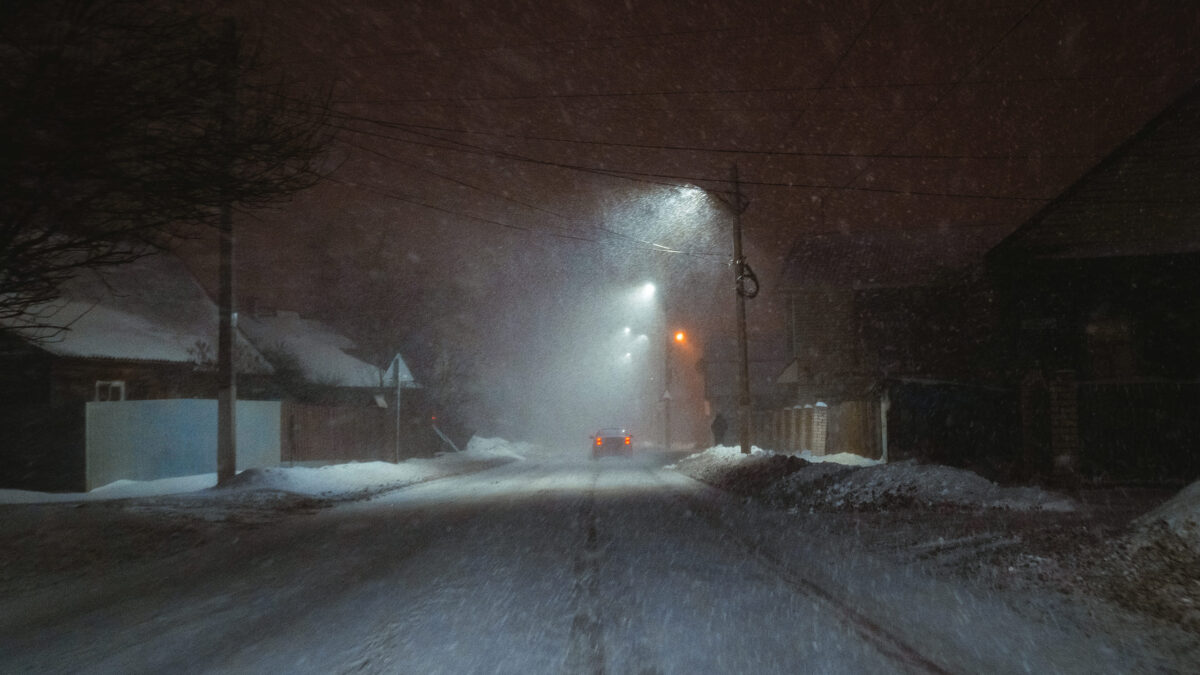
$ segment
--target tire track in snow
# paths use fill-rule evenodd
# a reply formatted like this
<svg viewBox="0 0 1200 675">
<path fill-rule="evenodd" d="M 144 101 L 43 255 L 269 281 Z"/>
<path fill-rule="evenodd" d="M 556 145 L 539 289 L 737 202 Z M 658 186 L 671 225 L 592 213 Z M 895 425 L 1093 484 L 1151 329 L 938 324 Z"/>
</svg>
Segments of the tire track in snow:
<svg viewBox="0 0 1200 675">
<path fill-rule="evenodd" d="M 575 674 L 602 675 L 605 671 L 605 657 L 603 643 L 603 627 L 600 615 L 599 583 L 600 579 L 600 551 L 595 510 L 595 487 L 597 476 L 596 469 L 593 469 L 592 481 L 587 494 L 580 508 L 578 523 L 584 540 L 576 555 L 573 563 L 575 579 L 573 591 L 576 610 L 572 622 L 563 673 Z"/>
<path fill-rule="evenodd" d="M 888 630 L 870 617 L 839 598 L 838 594 L 824 587 L 791 568 L 786 561 L 761 547 L 743 532 L 725 523 L 716 507 L 695 497 L 666 492 L 690 512 L 696 514 L 706 523 L 723 534 L 722 540 L 732 542 L 784 584 L 801 594 L 815 599 L 832 611 L 841 623 L 855 632 L 882 654 L 911 671 L 941 675 L 948 675 L 952 672 L 923 654 L 901 637 Z M 648 466 L 645 470 L 659 481 L 666 483 Z"/>
</svg>

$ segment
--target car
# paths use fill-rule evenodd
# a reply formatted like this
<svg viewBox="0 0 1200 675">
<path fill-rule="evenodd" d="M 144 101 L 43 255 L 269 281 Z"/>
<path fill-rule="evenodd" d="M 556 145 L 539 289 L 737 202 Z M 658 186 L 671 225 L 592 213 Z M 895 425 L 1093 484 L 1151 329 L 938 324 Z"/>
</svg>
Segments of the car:
<svg viewBox="0 0 1200 675">
<path fill-rule="evenodd" d="M 600 429 L 591 438 L 591 454 L 593 459 L 608 455 L 632 457 L 633 453 L 633 444 L 632 435 L 623 428 L 612 427 Z"/>
</svg>

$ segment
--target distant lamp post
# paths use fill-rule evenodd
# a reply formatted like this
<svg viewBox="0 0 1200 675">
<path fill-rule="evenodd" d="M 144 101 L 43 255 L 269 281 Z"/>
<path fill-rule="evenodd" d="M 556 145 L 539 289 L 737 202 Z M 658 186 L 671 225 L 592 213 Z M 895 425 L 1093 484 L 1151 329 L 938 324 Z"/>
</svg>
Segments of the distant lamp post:
<svg viewBox="0 0 1200 675">
<path fill-rule="evenodd" d="M 664 451 L 669 451 L 672 445 L 671 430 L 671 401 L 673 396 L 670 390 L 672 382 L 672 370 L 671 353 L 673 344 L 686 344 L 686 333 L 682 331 L 671 331 L 669 327 L 665 293 L 661 293 L 655 284 L 650 281 L 637 288 L 634 294 L 637 300 L 642 303 L 649 303 L 658 297 L 658 307 L 662 315 L 662 322 L 661 327 L 663 343 L 663 391 L 660 399 L 663 404 L 663 443 Z M 631 332 L 627 327 L 625 331 L 627 335 Z"/>
<path fill-rule="evenodd" d="M 664 406 L 664 449 L 669 452 L 672 444 L 670 405 L 673 397 L 670 391 L 672 383 L 672 341 L 677 345 L 685 345 L 687 337 L 685 332 L 681 330 L 672 333 L 664 327 L 665 339 L 664 352 L 664 393 L 662 398 Z"/>
</svg>

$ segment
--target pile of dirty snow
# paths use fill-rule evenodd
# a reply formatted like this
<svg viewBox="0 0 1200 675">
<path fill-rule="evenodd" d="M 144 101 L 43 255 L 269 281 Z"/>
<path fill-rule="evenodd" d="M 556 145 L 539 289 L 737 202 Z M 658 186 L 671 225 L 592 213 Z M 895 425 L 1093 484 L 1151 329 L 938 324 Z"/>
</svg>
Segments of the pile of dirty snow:
<svg viewBox="0 0 1200 675">
<path fill-rule="evenodd" d="M 1068 498 L 1033 487 L 1001 487 L 970 471 L 939 465 L 924 465 L 910 461 L 873 466 L 795 473 L 783 478 L 768 488 L 768 498 L 775 502 L 809 507 L 814 510 L 879 510 L 891 508 L 922 507 L 929 508 L 950 507 L 1022 510 L 1073 511 L 1076 504 Z"/>
<path fill-rule="evenodd" d="M 887 464 L 849 453 L 827 456 L 816 456 L 806 453 L 797 456 L 779 455 L 756 448 L 750 455 L 744 455 L 735 447 L 721 446 L 685 458 L 672 467 L 696 479 L 735 494 L 760 497 L 779 506 L 803 508 L 815 511 L 844 510 L 881 510 L 893 508 L 990 508 L 1020 510 L 1073 511 L 1076 503 L 1066 497 L 1032 487 L 1001 487 L 969 471 L 938 465 L 924 465 L 909 461 Z"/>
<path fill-rule="evenodd" d="M 1107 542 L 1103 550 L 1097 552 L 1093 569 L 1085 578 L 1098 594 L 1126 607 L 1200 635 L 1200 482 L 1194 483 L 1160 506 L 1134 521 L 1129 532 L 1113 541 Z"/>
<path fill-rule="evenodd" d="M 803 474 L 807 476 L 825 475 L 831 471 L 842 471 L 847 466 L 869 466 L 880 462 L 849 453 L 824 456 L 815 456 L 807 452 L 796 455 L 777 454 L 754 446 L 750 454 L 742 454 L 738 446 L 716 446 L 705 451 L 691 455 L 668 467 L 725 491 L 744 496 L 760 496 L 781 478 Z"/>
<path fill-rule="evenodd" d="M 1134 541 L 1140 543 L 1150 543 L 1146 539 L 1168 531 L 1194 552 L 1200 555 L 1200 481 L 1190 485 L 1156 509 L 1143 516 L 1134 523 L 1135 528 Z"/>
</svg>

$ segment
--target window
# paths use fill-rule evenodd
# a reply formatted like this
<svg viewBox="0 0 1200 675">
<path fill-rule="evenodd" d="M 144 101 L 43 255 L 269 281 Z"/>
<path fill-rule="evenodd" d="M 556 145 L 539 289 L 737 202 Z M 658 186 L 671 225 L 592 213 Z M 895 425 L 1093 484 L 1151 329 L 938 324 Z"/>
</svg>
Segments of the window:
<svg viewBox="0 0 1200 675">
<path fill-rule="evenodd" d="M 113 380 L 115 381 L 97 381 L 95 387 L 95 401 L 120 401 L 125 400 L 125 381 Z"/>
</svg>

